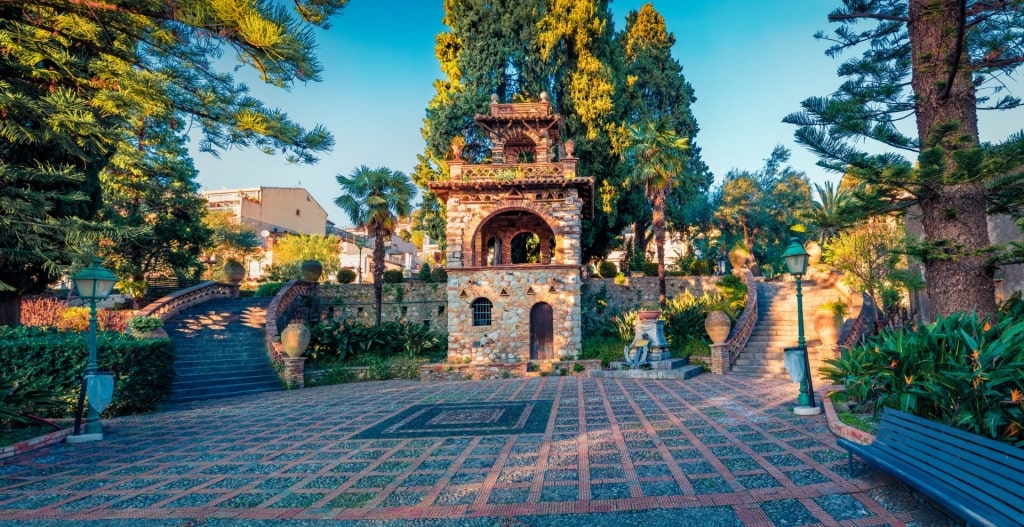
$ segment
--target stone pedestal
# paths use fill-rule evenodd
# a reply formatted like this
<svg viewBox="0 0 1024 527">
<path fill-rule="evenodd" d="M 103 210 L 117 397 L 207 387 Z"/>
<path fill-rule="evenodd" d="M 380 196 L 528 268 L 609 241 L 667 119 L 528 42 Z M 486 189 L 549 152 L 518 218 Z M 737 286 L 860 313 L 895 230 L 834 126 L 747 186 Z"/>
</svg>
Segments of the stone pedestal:
<svg viewBox="0 0 1024 527">
<path fill-rule="evenodd" d="M 286 357 L 282 359 L 284 367 L 282 373 L 282 377 L 286 384 L 290 388 L 304 388 L 304 367 L 305 357 Z"/>
<path fill-rule="evenodd" d="M 724 343 L 719 344 L 711 344 L 711 372 L 714 374 L 725 374 L 729 368 L 730 364 L 729 349 L 728 345 Z"/>
<path fill-rule="evenodd" d="M 668 349 L 668 344 L 664 334 L 664 321 L 659 320 L 638 320 L 636 325 L 635 336 L 633 341 L 630 347 L 635 347 L 640 340 L 647 340 L 648 356 L 648 360 L 653 361 L 670 359 L 671 355 Z"/>
</svg>

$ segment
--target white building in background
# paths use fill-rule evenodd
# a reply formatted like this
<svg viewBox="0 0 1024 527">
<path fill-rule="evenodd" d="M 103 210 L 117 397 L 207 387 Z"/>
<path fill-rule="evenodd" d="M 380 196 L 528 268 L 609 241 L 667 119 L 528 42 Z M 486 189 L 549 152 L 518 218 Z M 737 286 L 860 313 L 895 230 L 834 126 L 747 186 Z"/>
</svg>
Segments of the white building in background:
<svg viewBox="0 0 1024 527">
<path fill-rule="evenodd" d="M 263 243 L 264 253 L 262 258 L 246 262 L 248 278 L 252 279 L 259 278 L 263 273 L 263 269 L 273 261 L 273 243 L 276 237 L 290 234 L 327 235 L 328 228 L 327 212 L 305 188 L 267 187 L 260 186 L 252 188 L 213 190 L 204 190 L 200 193 L 207 201 L 209 211 L 228 211 L 242 225 L 248 227 L 259 235 Z"/>
<path fill-rule="evenodd" d="M 373 252 L 375 240 L 362 229 L 334 229 L 333 234 L 341 238 L 340 259 L 341 267 L 353 270 L 357 275 L 355 283 L 371 283 L 373 279 Z M 386 270 L 401 270 L 406 277 L 411 276 L 413 272 L 418 271 L 420 265 L 417 247 L 412 244 L 403 240 L 397 236 L 392 236 L 390 240 L 386 241 L 385 266 Z"/>
</svg>

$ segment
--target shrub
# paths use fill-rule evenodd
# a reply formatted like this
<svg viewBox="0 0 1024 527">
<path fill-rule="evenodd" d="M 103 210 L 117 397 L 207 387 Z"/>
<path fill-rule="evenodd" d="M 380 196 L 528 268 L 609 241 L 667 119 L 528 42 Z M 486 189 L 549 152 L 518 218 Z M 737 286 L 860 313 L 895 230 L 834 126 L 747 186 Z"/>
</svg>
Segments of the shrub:
<svg viewBox="0 0 1024 527">
<path fill-rule="evenodd" d="M 272 297 L 277 295 L 286 284 L 286 282 L 267 282 L 259 285 L 254 293 L 254 297 Z"/>
<path fill-rule="evenodd" d="M 625 275 L 626 274 L 619 272 L 614 278 L 614 283 L 617 285 L 627 285 L 628 281 Z"/>
<path fill-rule="evenodd" d="M 97 334 L 97 358 L 100 370 L 113 371 L 115 379 L 114 399 L 105 411 L 105 415 L 116 416 L 156 410 L 161 402 L 170 394 L 174 373 L 174 346 L 170 339 L 140 340 L 119 333 L 104 331 Z M 0 369 L 8 378 L 51 379 L 53 391 L 75 394 L 64 407 L 46 410 L 49 417 L 70 417 L 73 413 L 82 374 L 86 366 L 87 334 L 80 332 L 59 331 L 48 328 L 0 327 L 0 340 L 5 344 L 0 349 Z"/>
<path fill-rule="evenodd" d="M 602 278 L 614 278 L 618 274 L 618 270 L 616 266 L 613 262 L 606 260 L 600 262 L 597 269 L 598 274 Z"/>
<path fill-rule="evenodd" d="M 20 323 L 25 326 L 48 327 L 58 327 L 62 317 L 63 312 L 67 307 L 67 300 L 51 297 L 22 297 L 20 304 Z"/>
<path fill-rule="evenodd" d="M 399 356 L 410 358 L 426 358 L 430 359 L 443 358 L 447 353 L 447 339 L 441 334 L 433 332 L 421 324 L 405 322 L 385 322 L 378 326 L 346 320 L 317 323 L 311 329 L 309 357 L 313 364 L 327 364 L 336 362 L 365 360 L 369 357 L 389 358 Z"/>
<path fill-rule="evenodd" d="M 127 328 L 138 333 L 146 333 L 163 327 L 163 322 L 159 317 L 139 316 L 133 316 L 127 320 Z"/>
<path fill-rule="evenodd" d="M 37 378 L 29 380 L 17 380 L 0 376 L 0 437 L 5 436 L 8 429 L 17 424 L 27 424 L 33 422 L 26 416 L 45 412 L 48 408 L 57 408 L 65 406 L 70 394 L 64 393 L 63 387 L 55 386 L 49 378 Z"/>
<path fill-rule="evenodd" d="M 603 367 L 607 367 L 612 361 L 620 361 L 624 360 L 623 348 L 628 342 L 616 337 L 603 336 L 585 339 L 582 343 L 580 357 L 583 359 L 600 359 Z"/>
<path fill-rule="evenodd" d="M 443 267 L 435 267 L 431 272 L 431 281 L 437 283 L 447 283 L 448 275 L 446 271 Z"/>
<path fill-rule="evenodd" d="M 420 269 L 418 276 L 419 279 L 424 282 L 431 282 L 431 269 L 428 263 L 424 263 Z"/>
<path fill-rule="evenodd" d="M 385 283 L 396 284 L 404 282 L 404 276 L 402 271 L 400 270 L 391 269 L 384 272 L 383 281 Z"/>
<path fill-rule="evenodd" d="M 692 338 L 703 338 L 706 333 L 704 326 L 705 316 L 705 298 L 696 298 L 688 292 L 667 301 L 662 311 L 661 317 L 665 322 L 665 333 L 673 348 Z"/>
<path fill-rule="evenodd" d="M 878 409 L 887 406 L 1024 447 L 1024 349 L 1019 343 L 1024 333 L 1024 318 L 1017 307 L 1010 307 L 995 317 L 980 319 L 974 314 L 956 313 L 947 317 L 937 317 L 935 322 L 917 327 L 886 330 L 862 345 L 843 351 L 839 358 L 825 360 L 827 366 L 821 369 L 828 379 L 845 385 L 850 400 Z"/>
<path fill-rule="evenodd" d="M 344 284 L 348 284 L 354 282 L 357 276 L 356 272 L 350 269 L 346 268 L 342 268 L 337 272 L 336 277 L 338 283 Z"/>
<path fill-rule="evenodd" d="M 658 264 L 655 262 L 644 262 L 642 266 L 642 270 L 644 275 L 650 277 L 658 276 Z"/>
</svg>

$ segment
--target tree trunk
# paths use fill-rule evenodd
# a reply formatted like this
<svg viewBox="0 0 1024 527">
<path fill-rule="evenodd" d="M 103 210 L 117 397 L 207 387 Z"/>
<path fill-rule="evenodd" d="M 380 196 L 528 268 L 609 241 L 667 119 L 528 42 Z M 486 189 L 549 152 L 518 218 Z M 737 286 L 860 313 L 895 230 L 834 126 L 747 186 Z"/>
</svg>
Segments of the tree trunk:
<svg viewBox="0 0 1024 527">
<path fill-rule="evenodd" d="M 374 233 L 374 247 L 373 258 L 374 264 L 373 275 L 373 279 L 375 306 L 375 325 L 380 326 L 382 318 L 382 300 L 383 282 L 385 267 L 385 245 L 384 238 L 385 234 L 383 230 L 377 229 Z"/>
<path fill-rule="evenodd" d="M 636 221 L 633 225 L 633 232 L 634 236 L 633 240 L 634 244 L 634 258 L 637 258 L 641 261 L 646 261 L 646 248 L 651 240 L 648 238 L 647 229 L 648 223 L 644 221 Z M 641 269 L 631 269 L 634 270 L 643 270 Z M 630 262 L 631 266 L 634 262 Z"/>
<path fill-rule="evenodd" d="M 652 203 L 652 219 L 658 268 L 659 304 L 664 307 L 667 300 L 666 273 L 664 262 L 664 250 L 666 231 L 664 212 L 665 200 L 665 190 L 654 191 Z"/>
<path fill-rule="evenodd" d="M 965 15 L 961 0 L 911 0 L 909 6 L 913 77 L 912 85 L 917 101 L 916 114 L 918 135 L 924 149 L 932 144 L 938 126 L 956 122 L 958 129 L 942 138 L 939 144 L 943 150 L 945 162 L 944 176 L 948 177 L 956 170 L 952 157 L 956 151 L 978 147 L 978 138 L 975 88 L 964 42 Z M 934 251 L 935 244 L 945 244 L 944 255 L 931 254 L 923 261 L 930 304 L 935 315 L 947 315 L 954 312 L 976 310 L 979 315 L 991 314 L 996 310 L 994 285 L 990 270 L 979 251 L 990 244 L 987 227 L 986 192 L 983 182 L 976 178 L 961 183 L 930 182 L 933 186 L 919 195 L 925 241 Z"/>
</svg>

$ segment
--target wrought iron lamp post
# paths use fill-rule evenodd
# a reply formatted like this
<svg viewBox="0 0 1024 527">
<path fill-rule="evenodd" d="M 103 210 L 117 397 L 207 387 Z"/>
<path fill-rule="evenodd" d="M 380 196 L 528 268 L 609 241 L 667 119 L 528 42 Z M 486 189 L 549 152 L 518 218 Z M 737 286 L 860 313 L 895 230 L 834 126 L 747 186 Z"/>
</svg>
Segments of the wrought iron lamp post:
<svg viewBox="0 0 1024 527">
<path fill-rule="evenodd" d="M 798 338 L 797 348 L 788 349 L 787 353 L 794 352 L 802 354 L 802 364 L 793 365 L 802 369 L 800 376 L 800 392 L 798 401 L 799 406 L 794 411 L 801 415 L 813 415 L 821 412 L 815 404 L 809 359 L 804 334 L 804 328 L 802 302 L 801 280 L 806 271 L 808 258 L 808 253 L 796 238 L 791 238 L 791 242 L 782 255 L 786 263 L 789 272 L 795 277 L 796 287 Z M 787 360 L 787 368 L 790 361 Z"/>
<path fill-rule="evenodd" d="M 88 345 L 88 362 L 83 376 L 85 384 L 90 387 L 90 394 L 87 418 L 85 428 L 85 434 L 77 434 L 77 426 L 74 442 L 81 442 L 99 440 L 103 437 L 99 414 L 109 401 L 102 402 L 93 399 L 104 397 L 100 395 L 93 396 L 94 390 L 90 384 L 98 384 L 98 366 L 96 357 L 97 347 L 96 341 L 97 325 L 97 302 L 109 297 L 118 279 L 112 272 L 101 265 L 102 260 L 95 258 L 88 267 L 72 277 L 77 295 L 89 303 L 90 311 Z M 109 390 L 112 394 L 112 383 Z"/>
</svg>

